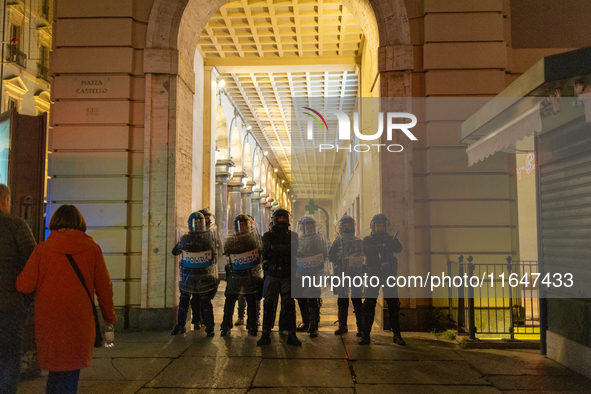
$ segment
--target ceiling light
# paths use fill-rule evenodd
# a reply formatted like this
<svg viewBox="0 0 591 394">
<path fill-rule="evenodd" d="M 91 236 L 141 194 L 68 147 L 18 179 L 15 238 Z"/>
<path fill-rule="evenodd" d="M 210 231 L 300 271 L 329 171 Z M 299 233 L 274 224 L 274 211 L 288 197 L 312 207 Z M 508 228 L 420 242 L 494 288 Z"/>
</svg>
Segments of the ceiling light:
<svg viewBox="0 0 591 394">
<path fill-rule="evenodd" d="M 252 128 L 251 124 L 250 126 L 249 124 L 246 128 L 246 130 L 250 131 Z"/>
<path fill-rule="evenodd" d="M 217 82 L 219 86 L 219 87 L 223 88 L 224 87 L 226 83 L 224 79 L 220 78 L 220 80 L 219 78 Z"/>
<path fill-rule="evenodd" d="M 264 151 L 264 155 L 267 156 L 268 155 L 268 151 Z"/>
<path fill-rule="evenodd" d="M 288 192 L 291 190 L 289 189 L 285 190 Z"/>
<path fill-rule="evenodd" d="M 278 173 L 278 169 L 274 169 L 275 174 L 277 171 Z"/>
<path fill-rule="evenodd" d="M 282 180 L 281 184 L 282 182 L 282 184 L 285 183 L 285 180 Z"/>
</svg>

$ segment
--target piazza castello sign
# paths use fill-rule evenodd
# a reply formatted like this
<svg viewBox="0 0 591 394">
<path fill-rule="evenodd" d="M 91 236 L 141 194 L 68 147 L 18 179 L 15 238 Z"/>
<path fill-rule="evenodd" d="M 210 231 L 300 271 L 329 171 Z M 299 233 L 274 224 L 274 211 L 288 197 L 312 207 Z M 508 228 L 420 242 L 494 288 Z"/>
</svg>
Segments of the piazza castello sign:
<svg viewBox="0 0 591 394">
<path fill-rule="evenodd" d="M 71 80 L 71 89 L 77 98 L 99 98 L 108 97 L 110 92 L 111 77 L 107 76 L 81 76 L 75 77 Z"/>
<path fill-rule="evenodd" d="M 60 75 L 55 78 L 52 87 L 55 97 L 62 99 L 129 99 L 131 90 L 131 80 L 129 76 L 115 75 L 108 76 L 102 75 Z"/>
</svg>

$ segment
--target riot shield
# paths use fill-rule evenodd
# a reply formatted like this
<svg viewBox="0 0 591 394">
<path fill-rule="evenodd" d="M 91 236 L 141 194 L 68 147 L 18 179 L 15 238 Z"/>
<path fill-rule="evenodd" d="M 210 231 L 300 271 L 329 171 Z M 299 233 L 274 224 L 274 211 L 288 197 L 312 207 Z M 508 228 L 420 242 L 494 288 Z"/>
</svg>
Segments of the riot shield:
<svg viewBox="0 0 591 394">
<path fill-rule="evenodd" d="M 255 227 L 251 227 L 248 231 L 241 233 L 226 236 L 224 242 L 224 253 L 227 257 L 228 261 L 226 265 L 227 294 L 236 294 L 240 295 L 255 294 L 262 294 L 263 279 L 262 258 L 262 239 Z"/>
<path fill-rule="evenodd" d="M 217 241 L 214 232 L 206 230 L 201 232 L 186 233 L 181 237 L 180 244 L 182 251 L 182 258 L 180 262 L 180 277 L 179 288 L 182 292 L 195 293 L 206 293 L 216 289 L 219 283 L 217 264 L 218 255 L 217 246 Z"/>
<path fill-rule="evenodd" d="M 338 249 L 338 258 L 336 264 L 338 268 L 339 272 L 343 272 L 347 275 L 362 275 L 363 273 L 364 256 L 363 255 L 362 240 L 358 238 L 353 234 L 349 233 L 344 233 L 339 236 Z"/>
</svg>

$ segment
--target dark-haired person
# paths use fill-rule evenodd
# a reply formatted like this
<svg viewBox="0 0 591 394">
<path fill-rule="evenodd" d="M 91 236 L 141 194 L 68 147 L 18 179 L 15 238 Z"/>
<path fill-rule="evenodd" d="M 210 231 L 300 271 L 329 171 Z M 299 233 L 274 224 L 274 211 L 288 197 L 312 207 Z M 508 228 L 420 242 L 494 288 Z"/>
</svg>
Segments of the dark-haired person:
<svg viewBox="0 0 591 394">
<path fill-rule="evenodd" d="M 38 244 L 17 279 L 17 290 L 23 293 L 36 292 L 35 315 L 35 333 L 40 367 L 49 371 L 47 382 L 47 394 L 65 394 L 76 393 L 80 369 L 88 367 L 91 363 L 95 336 L 95 324 L 92 309 L 86 291 L 69 261 L 67 255 L 72 256 L 82 275 L 89 292 L 93 297 L 96 292 L 105 325 L 113 325 L 117 320 L 114 309 L 112 285 L 100 247 L 86 233 L 86 223 L 78 209 L 72 205 L 63 205 L 55 211 L 49 222 L 50 234 L 45 241 Z"/>
<path fill-rule="evenodd" d="M 5 184 L 0 184 L 0 393 L 7 394 L 15 394 L 20 376 L 22 343 L 27 314 L 24 296 L 16 290 L 16 280 L 35 246 L 35 241 L 29 227 L 22 219 L 10 215 L 10 209 L 11 201 L 10 190 Z"/>
</svg>

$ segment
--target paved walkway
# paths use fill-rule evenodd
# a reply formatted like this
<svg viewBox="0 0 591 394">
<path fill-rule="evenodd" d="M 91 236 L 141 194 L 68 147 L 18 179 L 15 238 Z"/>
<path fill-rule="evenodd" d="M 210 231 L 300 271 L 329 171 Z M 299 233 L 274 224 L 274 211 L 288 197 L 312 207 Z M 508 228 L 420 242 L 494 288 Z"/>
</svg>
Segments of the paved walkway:
<svg viewBox="0 0 591 394">
<path fill-rule="evenodd" d="M 372 335 L 373 344 L 369 346 L 357 346 L 354 331 L 341 338 L 333 334 L 334 326 L 326 324 L 318 338 L 311 339 L 306 335 L 300 335 L 304 345 L 300 348 L 287 345 L 284 338 L 274 331 L 271 344 L 264 347 L 256 347 L 256 338 L 248 336 L 244 328 L 235 328 L 229 337 L 206 338 L 204 329 L 173 337 L 167 332 L 117 333 L 115 347 L 97 349 L 91 366 L 81 373 L 79 393 L 137 394 L 258 393 L 360 393 L 461 393 L 591 393 L 591 381 L 544 357 L 534 350 L 460 350 L 455 343 L 437 340 L 431 333 L 405 333 L 406 347 L 393 345 L 391 333 L 379 332 Z M 19 392 L 23 394 L 44 393 L 45 378 L 21 382 Z"/>
</svg>

